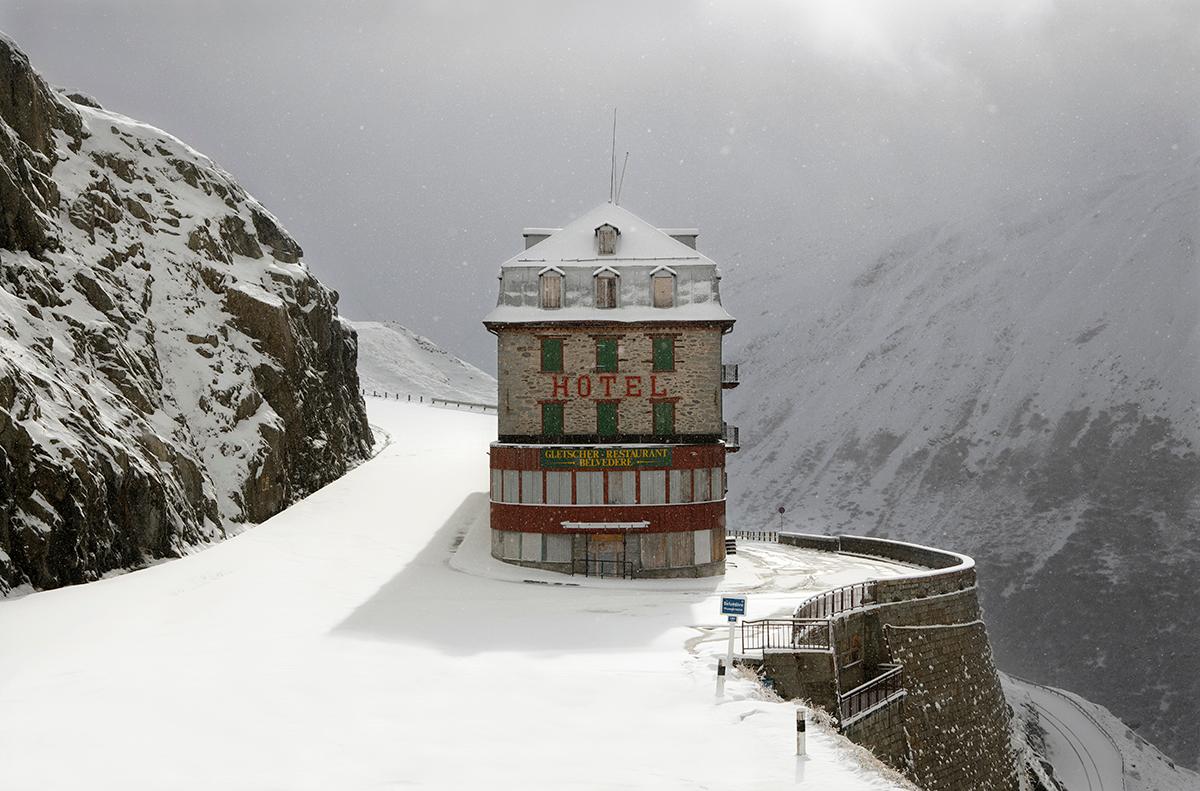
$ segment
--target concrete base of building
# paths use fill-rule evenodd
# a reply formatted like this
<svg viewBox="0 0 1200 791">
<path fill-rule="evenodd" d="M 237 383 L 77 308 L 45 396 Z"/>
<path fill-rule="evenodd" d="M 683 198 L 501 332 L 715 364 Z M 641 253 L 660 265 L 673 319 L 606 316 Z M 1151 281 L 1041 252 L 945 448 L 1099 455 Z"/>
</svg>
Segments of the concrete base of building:
<svg viewBox="0 0 1200 791">
<path fill-rule="evenodd" d="M 668 533 L 645 533 L 630 531 L 622 535 L 550 534 L 492 529 L 491 556 L 513 566 L 551 571 L 565 575 L 644 579 L 702 578 L 723 575 L 725 571 L 724 530 L 687 531 Z M 697 554 L 710 558 L 707 562 L 679 563 L 682 558 L 700 559 Z M 705 544 L 698 545 L 697 533 L 704 533 Z M 593 544 L 599 538 L 605 539 L 598 547 Z"/>
</svg>

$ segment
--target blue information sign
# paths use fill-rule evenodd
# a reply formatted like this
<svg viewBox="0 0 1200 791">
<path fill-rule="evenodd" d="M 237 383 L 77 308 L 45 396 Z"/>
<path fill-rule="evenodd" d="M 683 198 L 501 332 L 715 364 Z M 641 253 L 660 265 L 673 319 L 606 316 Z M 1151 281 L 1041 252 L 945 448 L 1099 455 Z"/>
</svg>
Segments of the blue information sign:
<svg viewBox="0 0 1200 791">
<path fill-rule="evenodd" d="M 721 613 L 726 615 L 745 616 L 746 599 L 743 597 L 722 597 L 721 604 Z"/>
</svg>

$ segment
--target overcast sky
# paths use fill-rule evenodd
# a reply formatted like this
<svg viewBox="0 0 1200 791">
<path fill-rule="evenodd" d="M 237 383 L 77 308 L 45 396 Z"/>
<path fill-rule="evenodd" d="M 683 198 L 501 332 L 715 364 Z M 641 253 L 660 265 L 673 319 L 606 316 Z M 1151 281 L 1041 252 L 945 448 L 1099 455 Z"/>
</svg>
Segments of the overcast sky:
<svg viewBox="0 0 1200 791">
<path fill-rule="evenodd" d="M 1164 166 L 1200 152 L 1200 3 L 1081 0 L 746 2 L 246 2 L 34 2 L 0 2 L 0 28 L 16 39 L 51 83 L 89 92 L 107 107 L 161 127 L 214 158 L 279 217 L 303 245 L 311 269 L 342 294 L 341 311 L 352 318 L 398 320 L 492 371 L 495 346 L 478 321 L 494 302 L 497 264 L 520 249 L 522 226 L 559 226 L 607 198 L 612 107 L 619 106 L 618 158 L 631 151 L 622 204 L 658 226 L 700 226 L 702 249 L 723 265 L 729 305 L 736 316 L 764 278 L 783 267 L 805 269 L 818 259 L 837 264 L 813 277 L 831 278 L 883 240 L 962 208 L 997 200 L 1049 202 L 1113 176 Z M 769 332 L 748 314 L 740 333 Z"/>
</svg>

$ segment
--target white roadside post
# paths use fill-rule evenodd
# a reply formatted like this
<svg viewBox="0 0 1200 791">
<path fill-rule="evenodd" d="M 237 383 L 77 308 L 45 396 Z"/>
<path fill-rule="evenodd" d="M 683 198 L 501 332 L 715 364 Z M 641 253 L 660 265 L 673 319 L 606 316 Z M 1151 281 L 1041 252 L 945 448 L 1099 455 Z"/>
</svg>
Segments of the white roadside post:
<svg viewBox="0 0 1200 791">
<path fill-rule="evenodd" d="M 806 712 L 803 706 L 798 706 L 796 712 L 796 755 L 801 757 L 806 756 Z"/>
<path fill-rule="evenodd" d="M 733 663 L 734 641 L 734 630 L 739 616 L 744 616 L 746 611 L 746 597 L 721 597 L 721 613 L 726 615 L 729 624 L 727 654 L 724 660 L 718 659 L 716 697 L 721 698 L 724 694 L 726 676 Z"/>
</svg>

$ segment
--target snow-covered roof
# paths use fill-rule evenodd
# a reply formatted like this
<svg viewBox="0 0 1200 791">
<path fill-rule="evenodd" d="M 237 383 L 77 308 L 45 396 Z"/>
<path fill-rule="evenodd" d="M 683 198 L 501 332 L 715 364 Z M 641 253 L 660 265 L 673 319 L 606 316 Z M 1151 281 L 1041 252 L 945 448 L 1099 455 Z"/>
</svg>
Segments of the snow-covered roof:
<svg viewBox="0 0 1200 791">
<path fill-rule="evenodd" d="M 581 216 L 559 230 L 544 228 L 536 229 L 537 233 L 550 232 L 548 237 L 505 262 L 501 266 L 593 264 L 601 260 L 614 266 L 624 263 L 649 262 L 665 263 L 676 262 L 689 262 L 713 264 L 711 260 L 622 207 L 611 203 L 604 203 Z M 603 224 L 611 224 L 620 230 L 615 254 L 602 256 L 597 253 L 595 229 Z M 686 229 L 693 234 L 696 229 Z M 525 229 L 527 234 L 534 229 Z"/>
<path fill-rule="evenodd" d="M 715 262 L 663 230 L 657 228 L 621 206 L 605 202 L 561 228 L 524 228 L 525 236 L 549 235 L 500 265 L 500 292 L 496 308 L 483 319 L 488 324 L 559 322 L 716 322 L 731 325 L 734 318 L 722 307 L 718 288 L 720 275 Z M 595 305 L 594 275 L 611 274 L 619 276 L 616 308 L 600 308 Z M 552 271 L 564 276 L 559 307 L 541 308 L 540 276 Z M 665 272 L 674 277 L 674 293 L 669 307 L 653 307 L 652 278 Z M 596 229 L 607 224 L 619 229 L 614 254 L 599 254 Z M 694 240 L 697 229 L 670 229 Z"/>
</svg>

